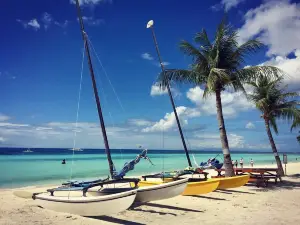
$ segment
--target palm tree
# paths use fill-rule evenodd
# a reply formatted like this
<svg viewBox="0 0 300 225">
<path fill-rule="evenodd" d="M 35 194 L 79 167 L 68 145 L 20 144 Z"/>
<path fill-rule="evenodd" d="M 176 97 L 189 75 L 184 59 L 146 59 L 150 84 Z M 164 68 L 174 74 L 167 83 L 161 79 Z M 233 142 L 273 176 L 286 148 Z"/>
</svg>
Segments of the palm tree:
<svg viewBox="0 0 300 225">
<path fill-rule="evenodd" d="M 291 131 L 295 128 L 300 126 L 300 120 L 295 119 L 293 122 L 292 126 L 291 127 Z M 299 144 L 300 144 L 300 136 L 299 134 L 296 138 Z M 299 132 L 300 134 L 300 131 Z"/>
<path fill-rule="evenodd" d="M 182 83 L 186 82 L 196 85 L 205 85 L 203 98 L 211 94 L 215 94 L 216 98 L 217 118 L 219 126 L 220 135 L 224 159 L 225 176 L 234 176 L 234 172 L 231 159 L 224 119 L 222 109 L 221 92 L 230 87 L 234 91 L 245 91 L 242 83 L 249 80 L 257 75 L 262 73 L 266 75 L 277 75 L 281 72 L 277 68 L 265 66 L 244 67 L 245 60 L 246 56 L 259 50 L 262 45 L 258 40 L 250 40 L 240 46 L 237 40 L 238 38 L 237 31 L 227 24 L 224 18 L 216 30 L 215 39 L 212 43 L 208 37 L 207 33 L 204 29 L 195 35 L 194 40 L 199 46 L 198 48 L 186 41 L 182 41 L 180 44 L 180 48 L 183 52 L 185 54 L 192 57 L 193 61 L 191 68 L 187 70 L 177 69 L 168 70 L 160 75 L 158 79 L 159 85 L 164 88 L 171 81 Z"/>
<path fill-rule="evenodd" d="M 260 76 L 254 81 L 249 83 L 253 88 L 253 93 L 248 94 L 249 99 L 254 102 L 258 110 L 260 110 L 262 113 L 261 117 L 264 119 L 267 133 L 275 158 L 280 174 L 282 175 L 284 174 L 280 158 L 278 154 L 277 150 L 272 134 L 270 127 L 272 127 L 274 132 L 278 135 L 278 128 L 276 123 L 276 119 L 284 119 L 288 121 L 294 120 L 292 127 L 297 125 L 295 121 L 299 121 L 300 116 L 300 112 L 297 107 L 300 103 L 293 99 L 298 96 L 298 92 L 288 92 L 286 89 L 287 86 L 283 87 L 282 85 L 283 77 L 275 78 L 271 79 L 267 77 Z"/>
</svg>

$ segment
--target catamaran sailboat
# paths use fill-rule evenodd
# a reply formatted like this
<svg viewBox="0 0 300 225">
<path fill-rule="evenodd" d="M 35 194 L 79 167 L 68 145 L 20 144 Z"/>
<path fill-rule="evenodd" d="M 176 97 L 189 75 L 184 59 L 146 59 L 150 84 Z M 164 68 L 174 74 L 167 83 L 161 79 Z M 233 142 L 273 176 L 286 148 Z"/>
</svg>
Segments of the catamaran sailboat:
<svg viewBox="0 0 300 225">
<path fill-rule="evenodd" d="M 180 179 L 180 177 L 187 176 L 187 175 L 192 176 L 189 180 L 188 184 L 182 195 L 194 195 L 205 194 L 213 191 L 217 189 L 222 184 L 221 188 L 230 188 L 237 187 L 237 185 L 241 186 L 248 182 L 250 176 L 244 176 L 228 178 L 225 179 L 221 178 L 204 179 L 199 178 L 195 178 L 194 175 L 200 174 L 202 170 L 201 170 L 197 164 L 195 169 L 192 166 L 187 147 L 185 141 L 180 122 L 175 105 L 170 86 L 167 80 L 165 84 L 169 96 L 175 117 L 182 142 L 185 152 L 188 163 L 188 167 L 183 170 L 168 172 L 164 172 L 156 174 L 143 176 L 144 181 L 139 182 L 139 186 L 145 186 L 159 184 L 163 182 L 171 182 L 169 181 Z M 154 21 L 150 19 L 146 27 L 151 29 L 154 42 L 161 68 L 163 74 L 165 70 L 163 62 L 161 58 L 153 26 L 154 26 Z M 150 181 L 146 178 L 161 178 L 161 181 Z M 218 165 L 216 166 L 223 166 L 219 163 Z"/>
<path fill-rule="evenodd" d="M 93 86 L 94 94 L 104 142 L 109 168 L 111 179 L 90 181 L 84 182 L 70 181 L 58 188 L 48 189 L 46 193 L 36 193 L 32 195 L 32 198 L 38 202 L 41 206 L 52 210 L 88 216 L 103 215 L 107 215 L 123 211 L 130 207 L 134 200 L 141 202 L 145 202 L 159 200 L 174 197 L 181 194 L 184 190 L 187 184 L 188 179 L 183 179 L 171 182 L 148 187 L 138 188 L 139 179 L 124 178 L 124 177 L 128 171 L 133 169 L 135 164 L 139 162 L 141 158 L 148 159 L 146 149 L 133 160 L 130 162 L 125 164 L 122 170 L 117 174 L 111 157 L 109 145 L 103 116 L 95 78 L 90 53 L 88 37 L 85 31 L 79 3 L 80 1 L 76 0 L 77 11 L 86 53 L 88 60 L 89 68 Z M 117 186 L 122 183 L 135 184 L 127 188 L 119 187 L 109 188 L 108 185 L 113 184 Z"/>
</svg>

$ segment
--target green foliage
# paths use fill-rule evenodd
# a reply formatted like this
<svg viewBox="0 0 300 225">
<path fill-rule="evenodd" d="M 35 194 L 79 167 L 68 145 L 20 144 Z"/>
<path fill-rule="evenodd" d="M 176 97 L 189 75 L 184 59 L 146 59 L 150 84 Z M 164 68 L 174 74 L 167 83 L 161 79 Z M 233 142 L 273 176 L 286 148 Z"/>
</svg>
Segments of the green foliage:
<svg viewBox="0 0 300 225">
<path fill-rule="evenodd" d="M 278 134 L 278 130 L 276 122 L 276 119 L 279 119 L 289 121 L 293 121 L 292 129 L 299 126 L 300 116 L 300 111 L 298 108 L 300 102 L 296 101 L 295 97 L 299 96 L 297 92 L 288 92 L 282 82 L 284 77 L 272 78 L 265 76 L 259 76 L 256 80 L 248 83 L 254 88 L 252 94 L 248 94 L 248 98 L 255 103 L 257 109 L 258 109 L 262 112 L 262 116 L 270 125 L 273 129 L 276 134 Z"/>
<path fill-rule="evenodd" d="M 192 58 L 193 62 L 190 69 L 186 70 L 178 69 L 173 69 L 169 70 L 159 75 L 158 82 L 163 88 L 171 81 L 182 83 L 191 83 L 197 85 L 205 85 L 204 97 L 208 95 L 216 92 L 216 90 L 221 91 L 227 88 L 233 88 L 234 91 L 241 91 L 245 92 L 243 85 L 244 82 L 248 82 L 254 79 L 261 74 L 272 77 L 277 77 L 282 73 L 278 68 L 269 66 L 256 66 L 243 68 L 245 64 L 246 57 L 253 53 L 257 52 L 261 48 L 262 44 L 257 40 L 250 40 L 240 46 L 238 43 L 238 38 L 237 31 L 233 29 L 233 27 L 227 24 L 224 18 L 216 30 L 215 38 L 212 43 L 209 39 L 207 33 L 204 29 L 195 35 L 194 41 L 197 45 L 197 47 L 186 41 L 181 41 L 180 46 L 181 51 Z"/>
</svg>

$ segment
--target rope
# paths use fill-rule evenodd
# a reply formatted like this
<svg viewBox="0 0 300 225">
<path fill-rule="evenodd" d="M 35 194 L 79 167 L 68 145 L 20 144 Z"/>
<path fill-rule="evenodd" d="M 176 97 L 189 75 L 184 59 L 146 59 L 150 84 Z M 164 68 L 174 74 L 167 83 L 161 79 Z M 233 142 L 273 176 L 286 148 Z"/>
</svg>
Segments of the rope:
<svg viewBox="0 0 300 225">
<path fill-rule="evenodd" d="M 72 179 L 73 174 L 74 158 L 76 142 L 77 133 L 78 121 L 79 116 L 80 102 L 81 98 L 82 82 L 83 74 L 84 62 L 85 52 L 84 54 L 85 45 L 84 43 L 84 45 L 82 55 L 82 63 L 81 68 L 80 81 L 79 90 L 77 106 L 76 119 L 74 134 L 73 141 L 73 146 L 72 161 L 70 175 L 70 182 Z M 70 195 L 70 190 L 69 188 L 68 199 Z M 71 186 L 70 187 L 71 189 Z"/>
<path fill-rule="evenodd" d="M 113 91 L 117 99 L 119 104 L 123 111 L 124 113 L 125 111 L 125 110 L 118 95 L 113 86 L 111 80 L 110 80 L 108 75 L 102 63 L 102 62 L 99 57 L 91 41 L 87 35 L 87 37 L 89 42 L 95 54 L 97 59 L 100 64 L 105 75 L 108 80 Z"/>
<path fill-rule="evenodd" d="M 125 110 L 121 101 L 113 85 L 112 84 L 111 80 L 110 80 L 108 75 L 99 56 L 98 55 L 91 41 L 87 35 L 86 34 L 89 43 L 90 43 L 91 48 L 99 63 L 107 79 L 108 80 L 111 87 L 122 110 L 125 114 Z M 101 79 L 99 71 L 96 72 L 98 72 L 98 76 L 100 80 L 101 84 L 102 82 L 103 84 L 102 88 L 100 88 L 101 91 L 104 96 L 104 100 L 108 108 L 108 105 L 107 98 L 104 92 L 104 82 L 101 81 Z M 109 114 L 113 128 L 115 128 L 115 124 L 111 113 L 109 110 Z M 122 163 L 124 164 L 123 148 L 120 149 L 121 158 L 123 162 Z"/>
<path fill-rule="evenodd" d="M 164 126 L 163 124 L 162 131 L 162 147 L 164 151 Z M 165 171 L 164 164 L 164 153 L 162 154 L 163 156 L 163 175 Z M 163 178 L 164 178 L 164 177 L 163 176 Z"/>
</svg>

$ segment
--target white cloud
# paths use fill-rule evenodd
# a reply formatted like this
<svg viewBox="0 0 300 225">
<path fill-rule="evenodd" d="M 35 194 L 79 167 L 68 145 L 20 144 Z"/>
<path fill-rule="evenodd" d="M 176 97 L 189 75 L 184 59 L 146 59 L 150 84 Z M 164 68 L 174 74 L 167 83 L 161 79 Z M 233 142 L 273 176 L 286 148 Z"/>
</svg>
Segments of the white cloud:
<svg viewBox="0 0 300 225">
<path fill-rule="evenodd" d="M 0 114 L 0 122 L 6 121 L 10 119 L 10 117 L 1 113 Z"/>
<path fill-rule="evenodd" d="M 245 127 L 245 128 L 250 129 L 254 129 L 255 127 L 255 126 L 252 122 L 248 122 Z"/>
<path fill-rule="evenodd" d="M 91 5 L 96 5 L 102 2 L 110 2 L 111 4 L 112 0 L 79 0 L 79 4 L 82 5 L 88 5 L 93 6 Z M 71 5 L 72 4 L 76 4 L 76 0 L 70 0 Z"/>
<path fill-rule="evenodd" d="M 141 56 L 143 59 L 151 61 L 154 59 L 149 53 L 143 53 Z"/>
<path fill-rule="evenodd" d="M 16 21 L 22 24 L 24 28 L 28 28 L 30 27 L 37 31 L 39 28 L 40 30 L 40 25 L 38 21 L 36 21 L 38 20 L 34 18 L 30 20 L 31 21 L 26 22 L 22 20 L 18 19 Z"/>
<path fill-rule="evenodd" d="M 70 21 L 66 20 L 63 22 L 54 21 L 54 24 L 62 28 L 66 28 L 68 26 L 69 22 Z"/>
<path fill-rule="evenodd" d="M 163 66 L 167 66 L 171 64 L 170 62 L 162 62 Z M 155 64 L 159 67 L 161 67 L 160 63 Z"/>
<path fill-rule="evenodd" d="M 227 11 L 228 11 L 232 8 L 236 7 L 236 6 L 246 0 L 222 0 L 221 3 L 224 7 L 226 12 Z"/>
<path fill-rule="evenodd" d="M 247 111 L 250 109 L 255 108 L 255 107 L 252 103 L 247 100 L 243 93 L 239 92 L 234 92 L 234 93 L 227 91 L 223 91 L 221 94 L 223 110 L 223 115 L 227 117 L 231 117 L 236 116 L 239 112 L 243 111 Z M 202 98 L 204 92 L 205 91 L 198 86 L 194 88 L 190 88 L 187 93 L 187 98 L 197 105 L 197 106 L 201 112 L 205 113 L 207 115 L 215 115 L 216 113 L 216 104 L 215 95 L 211 95 L 209 96 L 205 99 Z"/>
<path fill-rule="evenodd" d="M 0 127 L 27 127 L 30 125 L 26 124 L 16 124 L 12 123 L 0 122 Z"/>
<path fill-rule="evenodd" d="M 245 16 L 245 23 L 239 31 L 240 41 L 241 43 L 246 41 L 254 37 L 258 37 L 264 44 L 268 45 L 269 49 L 266 54 L 270 57 L 273 54 L 278 55 L 285 56 L 296 49 L 300 49 L 300 16 L 300 4 L 292 3 L 288 0 L 273 0 L 265 3 L 254 9 L 248 11 Z"/>
<path fill-rule="evenodd" d="M 193 136 L 194 140 L 198 140 L 191 144 L 194 145 L 192 146 L 199 148 L 220 148 L 222 147 L 220 139 L 220 134 L 218 133 L 209 133 L 202 131 L 199 132 L 194 132 Z M 245 146 L 245 141 L 244 137 L 233 133 L 229 133 L 227 136 L 229 143 L 230 148 L 244 148 Z"/>
<path fill-rule="evenodd" d="M 29 21 L 27 25 L 32 27 L 37 30 L 40 28 L 40 24 L 38 23 L 37 19 L 33 19 Z"/>
<path fill-rule="evenodd" d="M 82 18 L 84 21 L 85 22 L 89 25 L 92 26 L 97 26 L 105 23 L 103 19 L 96 19 L 92 17 L 88 17 L 84 16 Z"/>
<path fill-rule="evenodd" d="M 289 85 L 289 89 L 294 90 L 300 90 L 300 48 L 294 52 L 295 56 L 294 58 L 289 58 L 280 56 L 274 57 L 267 61 L 262 64 L 264 65 L 268 65 L 275 66 L 283 70 L 287 75 L 285 78 L 284 82 Z"/>
<path fill-rule="evenodd" d="M 213 11 L 218 11 L 224 8 L 225 11 L 229 11 L 232 8 L 237 7 L 237 5 L 245 1 L 246 0 L 222 0 L 220 4 L 217 4 L 211 7 Z"/>
<path fill-rule="evenodd" d="M 49 122 L 51 123 L 34 125 L 32 124 L 22 124 L 2 123 L 0 127 L 0 144 L 3 146 L 28 147 L 39 147 L 68 148 L 73 147 L 74 131 L 77 131 L 76 143 L 75 147 L 88 148 L 104 148 L 103 140 L 101 130 L 98 123 L 83 122 L 79 123 L 76 129 L 76 123 L 55 122 Z M 142 119 L 133 119 L 125 126 L 107 126 L 107 131 L 109 143 L 111 148 L 120 149 L 134 149 L 138 143 L 150 149 L 160 149 L 164 146 L 165 149 L 182 149 L 182 144 L 180 138 L 176 135 L 165 132 L 164 137 L 160 132 L 155 132 L 150 126 L 156 124 L 157 131 L 160 125 L 166 130 L 170 130 L 177 131 L 177 127 L 174 115 L 174 113 L 167 114 L 163 120 L 156 123 Z M 218 132 L 212 133 L 198 130 L 188 134 L 192 135 L 188 139 L 188 143 L 193 149 L 212 148 L 221 148 L 220 136 Z M 231 148 L 254 148 L 259 149 L 263 146 L 269 146 L 267 139 L 266 143 L 257 143 L 257 141 L 252 145 L 248 144 L 243 136 L 232 133 L 228 133 L 228 137 L 229 143 Z M 182 124 L 187 124 L 189 118 L 193 118 L 200 115 L 199 110 L 183 107 L 182 106 L 177 108 L 181 118 Z M 143 127 L 148 128 L 147 132 L 141 132 Z"/>
<path fill-rule="evenodd" d="M 42 21 L 44 25 L 44 28 L 47 29 L 48 29 L 48 28 L 51 24 L 53 20 L 53 19 L 52 15 L 46 12 L 44 12 L 42 16 Z"/>
<path fill-rule="evenodd" d="M 153 125 L 142 129 L 142 132 L 150 132 L 167 131 L 172 129 L 173 128 L 177 127 L 176 119 L 175 116 L 174 112 L 170 113 L 166 113 L 166 114 L 163 119 L 160 120 Z M 182 124 L 183 125 L 189 124 L 187 119 L 191 118 L 198 117 L 200 116 L 200 112 L 196 109 L 186 107 L 182 106 L 180 106 L 175 108 Z"/>
<path fill-rule="evenodd" d="M 130 125 L 141 126 L 149 126 L 153 124 L 153 122 L 148 120 L 142 119 L 131 119 L 128 121 Z"/>
<path fill-rule="evenodd" d="M 6 141 L 6 139 L 2 137 L 0 137 L 0 143 L 2 143 Z"/>
<path fill-rule="evenodd" d="M 167 88 L 164 88 L 164 89 L 159 86 L 155 84 L 151 86 L 151 88 L 150 95 L 153 96 L 158 96 L 163 95 L 168 93 Z"/>
<path fill-rule="evenodd" d="M 153 96 L 159 96 L 163 95 L 168 94 L 167 88 L 161 88 L 157 83 L 151 86 L 151 88 L 150 95 Z M 171 87 L 171 90 L 173 97 L 177 97 L 182 95 L 180 91 L 175 88 Z"/>
</svg>

